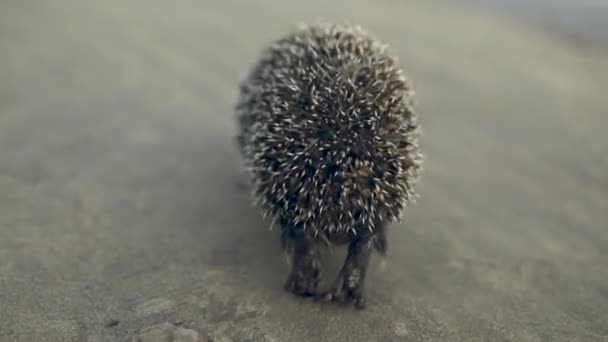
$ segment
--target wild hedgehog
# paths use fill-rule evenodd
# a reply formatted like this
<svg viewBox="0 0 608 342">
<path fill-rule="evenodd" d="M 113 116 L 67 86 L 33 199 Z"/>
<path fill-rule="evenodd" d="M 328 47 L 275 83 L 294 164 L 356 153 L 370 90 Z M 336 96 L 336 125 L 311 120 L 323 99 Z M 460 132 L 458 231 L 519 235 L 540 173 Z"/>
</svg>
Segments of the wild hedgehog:
<svg viewBox="0 0 608 342">
<path fill-rule="evenodd" d="M 422 160 L 418 142 L 419 128 L 413 102 L 413 90 L 387 47 L 358 26 L 330 24 L 303 25 L 276 41 L 264 51 L 259 61 L 241 84 L 236 113 L 239 131 L 237 141 L 252 179 L 254 197 L 264 214 L 280 224 L 283 247 L 292 254 L 291 270 L 285 285 L 287 291 L 320 299 L 353 302 L 357 308 L 365 308 L 363 287 L 373 247 L 383 255 L 387 251 L 386 224 L 399 220 L 405 206 L 417 197 L 414 187 L 418 181 Z M 349 244 L 348 254 L 333 288 L 326 292 L 317 292 L 321 265 L 319 248 L 328 244 Z"/>
</svg>

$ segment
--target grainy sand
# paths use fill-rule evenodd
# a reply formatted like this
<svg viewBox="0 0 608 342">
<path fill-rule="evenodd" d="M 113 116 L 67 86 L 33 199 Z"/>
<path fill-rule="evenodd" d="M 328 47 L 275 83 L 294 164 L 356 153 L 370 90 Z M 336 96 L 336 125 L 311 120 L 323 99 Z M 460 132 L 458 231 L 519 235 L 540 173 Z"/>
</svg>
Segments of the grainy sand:
<svg viewBox="0 0 608 342">
<path fill-rule="evenodd" d="M 600 50 L 578 45 L 489 14 L 427 2 L 350 0 L 341 2 L 229 1 L 3 0 L 0 11 L 0 341 L 127 341 L 142 331 L 169 321 L 218 341 L 602 341 L 608 340 L 608 109 L 608 59 Z M 416 87 L 424 132 L 423 146 L 427 157 L 419 204 L 409 209 L 404 224 L 391 226 L 387 266 L 382 272 L 377 258 L 368 282 L 369 308 L 363 312 L 299 300 L 281 290 L 287 269 L 275 235 L 269 231 L 242 186 L 241 161 L 233 141 L 232 111 L 238 82 L 266 44 L 298 22 L 321 18 L 359 22 L 393 46 Z"/>
</svg>

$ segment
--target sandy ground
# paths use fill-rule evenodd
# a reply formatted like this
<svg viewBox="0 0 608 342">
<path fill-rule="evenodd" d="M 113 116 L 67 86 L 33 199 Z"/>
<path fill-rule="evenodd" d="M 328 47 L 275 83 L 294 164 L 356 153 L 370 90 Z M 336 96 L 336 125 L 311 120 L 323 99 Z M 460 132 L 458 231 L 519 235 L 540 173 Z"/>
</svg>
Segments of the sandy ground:
<svg viewBox="0 0 608 342">
<path fill-rule="evenodd" d="M 35 1 L 3 0 L 0 11 L 0 341 L 125 341 L 156 324 L 176 324 L 214 341 L 608 341 L 608 101 L 608 59 L 602 51 L 561 41 L 503 18 L 424 1 L 287 2 L 283 1 L 117 1 L 69 0 Z M 264 45 L 297 22 L 315 19 L 349 19 L 364 25 L 393 46 L 416 87 L 425 133 L 423 144 L 427 158 L 419 204 L 408 209 L 405 223 L 391 227 L 390 251 L 383 271 L 376 257 L 368 283 L 369 307 L 365 312 L 299 300 L 281 290 L 287 269 L 276 238 L 250 202 L 233 139 L 232 109 L 238 82 Z"/>
</svg>

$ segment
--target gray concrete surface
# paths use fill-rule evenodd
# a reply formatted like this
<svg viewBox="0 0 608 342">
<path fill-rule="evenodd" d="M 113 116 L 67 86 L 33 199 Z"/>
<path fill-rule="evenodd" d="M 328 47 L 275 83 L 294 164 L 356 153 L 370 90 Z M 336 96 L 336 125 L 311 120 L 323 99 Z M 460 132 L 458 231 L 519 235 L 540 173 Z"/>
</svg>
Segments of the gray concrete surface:
<svg viewBox="0 0 608 342">
<path fill-rule="evenodd" d="M 542 29 L 546 32 L 568 40 L 573 43 L 590 46 L 597 45 L 608 47 L 608 3 L 604 0 L 478 0 L 450 0 L 454 3 L 471 5 L 476 8 L 489 10 L 509 17 L 521 23 L 532 24 Z"/>
<path fill-rule="evenodd" d="M 213 341 L 608 341 L 608 102 L 607 98 L 608 60 L 602 51 L 557 40 L 534 29 L 485 13 L 449 7 L 438 2 L 362 1 L 335 2 L 231 1 L 3 0 L 0 11 L 0 341 L 128 341 L 159 326 L 175 325 Z M 419 204 L 408 209 L 405 223 L 391 227 L 390 251 L 383 270 L 377 257 L 368 284 L 369 308 L 364 312 L 299 300 L 281 290 L 287 268 L 276 238 L 249 202 L 237 150 L 233 144 L 232 108 L 238 82 L 264 45 L 298 21 L 317 19 L 348 19 L 363 24 L 394 47 L 417 89 L 427 159 Z M 334 269 L 343 250 L 332 259 Z"/>
</svg>

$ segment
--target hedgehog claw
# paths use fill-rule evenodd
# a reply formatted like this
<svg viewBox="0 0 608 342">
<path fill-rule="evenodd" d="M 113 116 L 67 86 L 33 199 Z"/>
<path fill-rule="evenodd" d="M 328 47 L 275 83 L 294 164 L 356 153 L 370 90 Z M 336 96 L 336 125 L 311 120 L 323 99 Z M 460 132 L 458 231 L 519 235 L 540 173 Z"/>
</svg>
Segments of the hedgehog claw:
<svg viewBox="0 0 608 342">
<path fill-rule="evenodd" d="M 364 273 L 360 270 L 355 268 L 349 268 L 349 269 L 341 271 L 332 290 L 315 295 L 315 299 L 318 301 L 329 301 L 343 303 L 353 303 L 356 309 L 364 309 L 366 306 L 366 301 L 363 292 L 363 280 L 360 276 Z"/>
<path fill-rule="evenodd" d="M 285 283 L 284 288 L 287 291 L 297 295 L 309 297 L 314 295 L 316 293 L 320 277 L 320 273 L 318 269 L 312 268 L 307 272 L 303 272 L 297 269 L 292 272 Z"/>
</svg>

